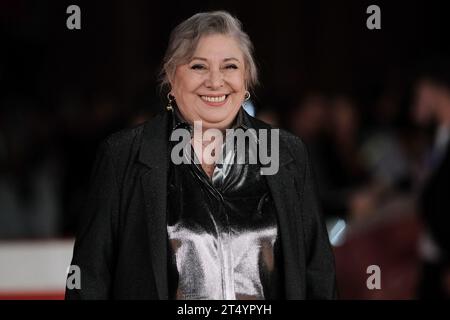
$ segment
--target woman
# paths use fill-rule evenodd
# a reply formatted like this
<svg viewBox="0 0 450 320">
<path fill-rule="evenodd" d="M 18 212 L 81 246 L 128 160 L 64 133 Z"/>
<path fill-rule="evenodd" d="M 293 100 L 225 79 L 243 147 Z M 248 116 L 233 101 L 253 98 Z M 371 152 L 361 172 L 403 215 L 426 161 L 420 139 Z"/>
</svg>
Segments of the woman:
<svg viewBox="0 0 450 320">
<path fill-rule="evenodd" d="M 234 147 L 207 133 L 218 132 L 226 138 L 230 128 L 252 133 L 251 138 L 259 146 L 267 142 L 260 132 L 271 129 L 268 125 L 249 116 L 242 107 L 258 79 L 249 38 L 242 30 L 238 20 L 224 11 L 196 14 L 179 25 L 172 32 L 164 63 L 162 84 L 169 90 L 167 110 L 141 126 L 112 135 L 100 147 L 93 173 L 85 223 L 76 240 L 72 264 L 79 266 L 81 273 L 81 288 L 67 289 L 66 298 L 73 299 L 325 299 L 336 297 L 334 260 L 316 198 L 313 177 L 305 146 L 299 138 L 280 130 L 276 142 L 279 147 L 279 165 L 275 174 L 264 175 L 262 162 L 249 142 L 243 150 Z M 181 148 L 181 162 L 176 159 L 180 152 L 172 152 L 180 146 L 174 136 L 184 136 L 187 131 L 190 143 Z M 258 161 L 249 161 L 256 156 Z"/>
</svg>

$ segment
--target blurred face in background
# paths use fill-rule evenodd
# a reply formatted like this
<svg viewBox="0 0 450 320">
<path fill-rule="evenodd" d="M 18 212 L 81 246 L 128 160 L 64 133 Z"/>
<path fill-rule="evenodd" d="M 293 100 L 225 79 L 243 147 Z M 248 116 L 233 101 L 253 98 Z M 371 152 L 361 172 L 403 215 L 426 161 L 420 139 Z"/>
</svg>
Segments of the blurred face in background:
<svg viewBox="0 0 450 320">
<path fill-rule="evenodd" d="M 343 142 L 351 141 L 357 138 L 357 134 L 359 127 L 359 116 L 355 105 L 348 99 L 344 97 L 338 97 L 332 102 L 331 109 L 332 116 L 331 123 L 333 130 L 333 134 L 336 140 Z"/>
<path fill-rule="evenodd" d="M 432 83 L 426 80 L 421 80 L 416 87 L 415 99 L 414 100 L 412 117 L 416 123 L 422 126 L 426 126 L 430 124 L 434 120 L 436 109 L 436 105 L 438 102 L 437 96 L 437 92 Z"/>
<path fill-rule="evenodd" d="M 230 127 L 244 99 L 246 89 L 245 84 L 245 67 L 243 54 L 236 40 L 231 36 L 216 34 L 201 38 L 191 60 L 187 63 L 177 67 L 171 83 L 171 92 L 175 97 L 176 102 L 183 117 L 190 122 L 201 120 L 204 129 L 213 128 L 224 129 Z"/>
<path fill-rule="evenodd" d="M 446 87 L 436 84 L 431 81 L 424 79 L 417 84 L 415 98 L 413 106 L 413 118 L 419 125 L 426 126 L 435 123 L 442 125 L 450 125 L 450 92 Z"/>
<path fill-rule="evenodd" d="M 308 142 L 310 142 L 321 135 L 326 125 L 326 118 L 327 114 L 325 98 L 320 95 L 312 94 L 304 99 L 290 115 L 289 120 L 291 129 L 296 135 L 300 136 Z"/>
</svg>

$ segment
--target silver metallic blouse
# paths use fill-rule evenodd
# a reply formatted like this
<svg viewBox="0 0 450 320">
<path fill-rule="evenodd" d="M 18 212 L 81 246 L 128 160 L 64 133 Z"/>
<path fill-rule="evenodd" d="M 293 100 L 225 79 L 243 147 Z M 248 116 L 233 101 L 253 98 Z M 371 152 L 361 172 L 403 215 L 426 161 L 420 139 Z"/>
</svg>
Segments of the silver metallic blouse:
<svg viewBox="0 0 450 320">
<path fill-rule="evenodd" d="M 278 265 L 281 260 L 275 207 L 264 177 L 260 173 L 260 167 L 256 164 L 232 164 L 236 152 L 232 148 L 226 156 L 224 164 L 217 164 L 211 180 L 198 163 L 171 165 L 168 187 L 167 227 L 169 244 L 169 286 L 172 299 L 273 299 L 280 298 L 282 281 Z M 175 108 L 173 129 L 188 125 Z M 248 128 L 241 108 L 234 127 Z M 251 152 L 249 147 L 245 152 Z"/>
</svg>

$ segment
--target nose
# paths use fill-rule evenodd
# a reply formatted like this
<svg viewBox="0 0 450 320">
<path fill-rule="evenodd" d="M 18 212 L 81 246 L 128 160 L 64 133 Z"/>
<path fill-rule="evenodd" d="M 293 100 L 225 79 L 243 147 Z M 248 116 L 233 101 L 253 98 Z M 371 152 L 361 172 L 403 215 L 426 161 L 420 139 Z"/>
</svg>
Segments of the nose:
<svg viewBox="0 0 450 320">
<path fill-rule="evenodd" d="M 219 70 L 211 70 L 209 73 L 208 77 L 205 82 L 206 87 L 207 87 L 214 90 L 214 89 L 218 89 L 222 87 L 223 87 L 224 83 L 223 75 L 221 71 Z"/>
</svg>

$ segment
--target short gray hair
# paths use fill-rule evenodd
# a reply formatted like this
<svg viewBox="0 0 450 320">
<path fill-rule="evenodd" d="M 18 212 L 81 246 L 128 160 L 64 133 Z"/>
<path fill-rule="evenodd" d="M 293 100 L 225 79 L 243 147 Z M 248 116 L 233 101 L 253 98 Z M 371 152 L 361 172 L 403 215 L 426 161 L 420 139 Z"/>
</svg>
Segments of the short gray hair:
<svg viewBox="0 0 450 320">
<path fill-rule="evenodd" d="M 243 53 L 245 68 L 245 82 L 248 89 L 251 90 L 258 84 L 258 74 L 256 64 L 253 57 L 253 45 L 248 35 L 243 31 L 241 22 L 226 11 L 215 11 L 211 12 L 198 13 L 179 24 L 171 33 L 167 49 L 163 61 L 163 65 L 160 74 L 160 81 L 162 88 L 170 87 L 170 79 L 173 79 L 175 72 L 177 66 L 188 62 L 193 55 L 200 39 L 204 36 L 216 34 L 228 35 L 234 37 L 237 41 Z"/>
</svg>

